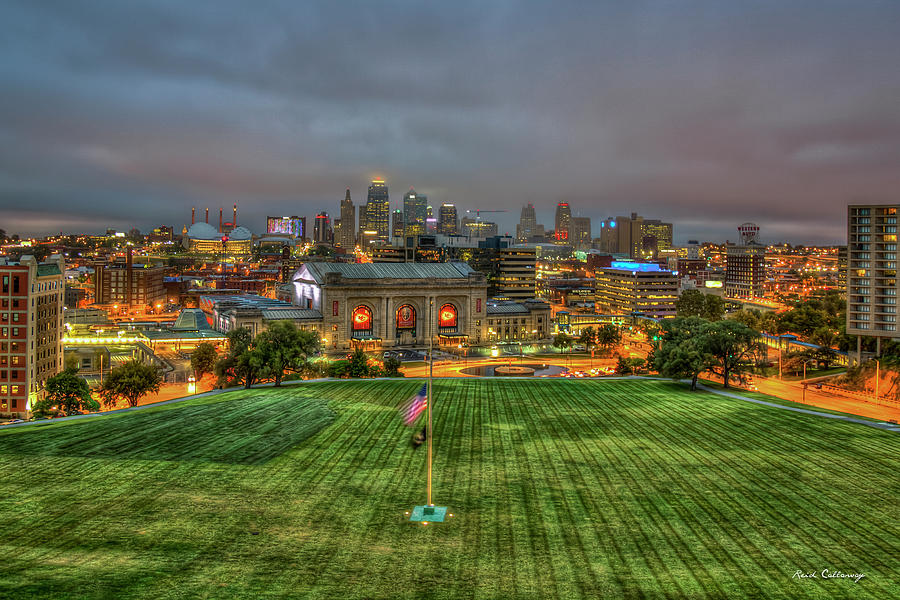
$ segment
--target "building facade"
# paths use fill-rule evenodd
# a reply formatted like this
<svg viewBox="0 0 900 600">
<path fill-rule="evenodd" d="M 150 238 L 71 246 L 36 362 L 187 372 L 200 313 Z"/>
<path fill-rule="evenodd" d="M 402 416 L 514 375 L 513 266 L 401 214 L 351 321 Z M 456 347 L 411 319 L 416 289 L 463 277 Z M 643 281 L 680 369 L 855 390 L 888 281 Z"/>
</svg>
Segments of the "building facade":
<svg viewBox="0 0 900 600">
<path fill-rule="evenodd" d="M 375 179 L 371 183 L 368 189 L 367 200 L 365 211 L 365 229 L 375 231 L 377 238 L 387 242 L 390 237 L 390 215 L 389 196 L 388 189 L 383 179 Z M 361 218 L 360 225 L 363 225 Z"/>
<path fill-rule="evenodd" d="M 610 267 L 598 269 L 595 273 L 595 302 L 598 312 L 619 315 L 640 315 L 655 318 L 675 317 L 676 311 L 675 306 L 679 291 L 679 281 L 676 275 L 670 271 L 664 270 L 655 264 L 626 261 L 612 261 Z"/>
<path fill-rule="evenodd" d="M 880 352 L 881 338 L 899 338 L 897 327 L 897 291 L 898 287 L 897 266 L 897 216 L 900 204 L 887 205 L 848 205 L 848 239 L 847 250 L 848 262 L 846 279 L 847 301 L 847 333 L 851 335 L 876 337 Z"/>
<path fill-rule="evenodd" d="M 354 249 L 356 241 L 356 215 L 355 208 L 350 195 L 350 189 L 347 188 L 344 199 L 341 201 L 340 210 L 340 216 L 341 225 L 339 238 L 336 240 L 337 244 L 346 249 Z"/>
<path fill-rule="evenodd" d="M 567 202 L 559 202 L 556 208 L 554 238 L 557 243 L 569 243 L 572 222 L 571 208 Z"/>
<path fill-rule="evenodd" d="M 453 204 L 443 203 L 439 209 L 438 233 L 445 235 L 457 235 L 459 231 L 457 207 Z"/>
<path fill-rule="evenodd" d="M 586 250 L 590 249 L 592 244 L 591 227 L 591 219 L 588 217 L 572 217 L 572 226 L 570 238 L 570 243 L 576 250 Z"/>
<path fill-rule="evenodd" d="M 293 303 L 301 308 L 321 312 L 325 348 L 332 350 L 342 350 L 354 347 L 374 348 L 425 345 L 431 340 L 436 344 L 455 346 L 464 343 L 480 343 L 487 311 L 487 284 L 484 275 L 473 270 L 466 263 L 327 263 L 309 262 L 293 275 L 294 297 Z"/>
<path fill-rule="evenodd" d="M 167 296 L 164 284 L 165 267 L 144 265 L 132 265 L 130 252 L 125 264 L 96 264 L 94 268 L 94 303 L 100 305 L 118 306 L 122 309 L 132 310 L 140 308 L 154 307 L 158 304 L 165 304 Z"/>
<path fill-rule="evenodd" d="M 38 263 L 32 256 L 24 256 L 17 262 L 0 259 L 0 369 L 0 416 L 26 418 L 33 403 L 43 396 L 43 386 L 46 379 L 60 372 L 65 365 L 62 344 L 65 261 L 58 255 L 53 255 L 45 263 Z"/>
<path fill-rule="evenodd" d="M 427 209 L 427 196 L 419 194 L 411 187 L 409 191 L 403 196 L 402 220 L 405 224 L 405 235 L 419 235 L 424 234 L 426 229 Z"/>
</svg>

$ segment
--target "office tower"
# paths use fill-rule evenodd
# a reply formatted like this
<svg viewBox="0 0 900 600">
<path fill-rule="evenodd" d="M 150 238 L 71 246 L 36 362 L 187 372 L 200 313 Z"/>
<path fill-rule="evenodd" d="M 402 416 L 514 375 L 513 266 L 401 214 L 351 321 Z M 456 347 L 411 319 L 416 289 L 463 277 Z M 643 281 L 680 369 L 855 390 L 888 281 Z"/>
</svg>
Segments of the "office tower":
<svg viewBox="0 0 900 600">
<path fill-rule="evenodd" d="M 498 235 L 498 227 L 496 223 L 483 221 L 479 218 L 473 219 L 468 217 L 464 217 L 461 222 L 461 228 L 463 235 L 467 236 L 471 239 L 484 239 Z"/>
<path fill-rule="evenodd" d="M 404 237 L 405 226 L 404 219 L 404 211 L 397 209 L 392 212 L 392 225 L 391 229 L 393 238 L 400 238 Z"/>
<path fill-rule="evenodd" d="M 53 254 L 46 262 L 39 263 L 31 255 L 25 255 L 17 262 L 0 257 L 0 302 L 2 306 L 2 321 L 0 325 L 0 415 L 27 418 L 30 407 L 43 397 L 43 386 L 46 379 L 60 372 L 64 365 L 62 340 L 65 263 L 62 257 Z"/>
<path fill-rule="evenodd" d="M 740 241 L 738 245 L 728 246 L 726 256 L 726 273 L 725 292 L 727 297 L 744 298 L 764 297 L 765 269 L 765 246 L 758 242 L 759 227 L 752 223 L 745 223 L 738 227 Z"/>
<path fill-rule="evenodd" d="M 497 255 L 498 267 L 492 281 L 496 288 L 496 296 L 509 298 L 514 300 L 532 298 L 536 297 L 536 248 L 529 248 L 508 247 L 497 249 Z"/>
<path fill-rule="evenodd" d="M 426 211 L 425 230 L 426 234 L 433 234 L 437 232 L 438 225 L 438 221 L 434 214 L 432 206 L 427 206 Z"/>
<path fill-rule="evenodd" d="M 600 232 L 598 250 L 608 253 L 613 254 L 620 252 L 618 244 L 619 229 L 618 228 L 619 223 L 615 218 L 611 217 L 600 222 Z"/>
<path fill-rule="evenodd" d="M 355 247 L 356 225 L 356 213 L 354 205 L 351 199 L 350 190 L 348 187 L 345 194 L 345 198 L 341 201 L 340 210 L 340 223 L 341 221 L 340 235 L 337 239 L 340 246 L 347 249 L 351 249 Z"/>
<path fill-rule="evenodd" d="M 676 312 L 675 304 L 678 297 L 679 281 L 672 271 L 665 270 L 656 264 L 631 261 L 612 261 L 610 267 L 605 267 L 595 270 L 595 301 L 598 311 L 607 314 L 632 315 L 641 315 L 654 318 L 662 318 L 674 316 Z"/>
<path fill-rule="evenodd" d="M 376 231 L 378 239 L 386 241 L 390 238 L 390 220 L 389 197 L 388 189 L 383 179 L 373 179 L 368 189 L 366 208 L 366 229 Z"/>
<path fill-rule="evenodd" d="M 315 243 L 329 244 L 333 243 L 333 232 L 331 226 L 330 218 L 327 212 L 323 211 L 316 215 L 314 225 L 314 236 L 313 238 Z"/>
<path fill-rule="evenodd" d="M 572 214 L 569 204 L 565 202 L 559 202 L 557 206 L 555 218 L 555 226 L 554 237 L 557 243 L 568 243 L 570 234 Z"/>
<path fill-rule="evenodd" d="M 851 335 L 876 337 L 879 352 L 882 337 L 897 338 L 897 216 L 900 204 L 883 205 L 865 204 L 848 206 L 848 229 L 847 314 L 847 333 Z"/>
<path fill-rule="evenodd" d="M 528 242 L 534 236 L 537 225 L 535 210 L 533 204 L 529 203 L 521 209 L 520 221 L 517 225 L 516 232 L 516 240 L 520 243 Z"/>
<path fill-rule="evenodd" d="M 457 210 L 454 204 L 445 203 L 439 208 L 438 229 L 438 233 L 446 235 L 456 235 L 459 231 Z"/>
<path fill-rule="evenodd" d="M 418 235 L 425 234 L 427 214 L 427 198 L 424 194 L 419 194 L 411 187 L 409 191 L 403 196 L 403 219 L 405 223 L 405 229 L 406 235 Z"/>
<path fill-rule="evenodd" d="M 366 213 L 367 205 L 365 204 L 358 205 L 358 215 L 357 244 L 363 248 L 367 248 L 367 244 L 363 243 L 363 233 L 369 230 Z"/>
<path fill-rule="evenodd" d="M 572 222 L 570 244 L 575 248 L 579 250 L 585 250 L 590 249 L 592 240 L 591 233 L 591 219 L 588 217 L 573 217 Z"/>
</svg>

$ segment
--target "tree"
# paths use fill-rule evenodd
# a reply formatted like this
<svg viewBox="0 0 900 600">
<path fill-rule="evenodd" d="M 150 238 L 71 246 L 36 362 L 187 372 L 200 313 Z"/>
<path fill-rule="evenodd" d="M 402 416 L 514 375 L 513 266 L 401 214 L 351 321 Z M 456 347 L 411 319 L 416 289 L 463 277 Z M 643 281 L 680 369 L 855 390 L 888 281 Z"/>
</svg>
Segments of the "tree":
<svg viewBox="0 0 900 600">
<path fill-rule="evenodd" d="M 814 331 L 811 337 L 811 341 L 815 344 L 820 345 L 819 349 L 815 352 L 815 356 L 818 362 L 822 363 L 824 368 L 827 369 L 834 358 L 834 346 L 839 342 L 839 334 L 828 327 L 820 327 Z"/>
<path fill-rule="evenodd" d="M 678 317 L 687 316 L 701 316 L 703 311 L 704 305 L 703 295 L 699 290 L 693 289 L 683 290 L 676 302 L 676 312 Z"/>
<path fill-rule="evenodd" d="M 710 294 L 705 294 L 698 290 L 694 289 L 684 290 L 676 302 L 676 306 L 677 316 L 699 316 L 711 321 L 721 320 L 725 313 L 725 302 L 721 297 Z"/>
<path fill-rule="evenodd" d="M 593 327 L 589 327 L 582 330 L 577 340 L 578 343 L 584 346 L 586 350 L 590 351 L 598 345 L 597 334 Z"/>
<path fill-rule="evenodd" d="M 99 403 L 93 399 L 89 386 L 84 380 L 78 377 L 76 368 L 67 367 L 65 370 L 47 379 L 45 383 L 46 396 L 33 407 L 33 413 L 45 416 L 55 407 L 68 415 L 79 411 L 96 411 L 100 409 Z"/>
<path fill-rule="evenodd" d="M 672 320 L 664 321 L 662 325 L 662 340 L 653 356 L 653 368 L 663 376 L 675 379 L 691 379 L 691 390 L 695 392 L 699 375 L 712 364 L 712 358 L 705 350 L 704 332 L 709 322 L 697 316 L 677 317 Z"/>
<path fill-rule="evenodd" d="M 383 376 L 388 377 L 404 377 L 404 374 L 399 370 L 402 364 L 401 360 L 395 356 L 389 356 L 383 360 Z"/>
<path fill-rule="evenodd" d="M 741 376 L 748 368 L 745 362 L 760 351 L 759 333 L 743 324 L 733 320 L 723 320 L 716 322 L 708 323 L 701 329 L 701 335 L 703 342 L 703 351 L 713 357 L 713 365 L 719 369 L 725 387 L 729 387 L 731 376 Z"/>
<path fill-rule="evenodd" d="M 202 378 L 204 374 L 214 372 L 215 366 L 218 359 L 218 354 L 214 345 L 208 342 L 203 342 L 197 346 L 191 355 L 190 360 L 191 367 L 195 374 L 195 376 L 198 381 Z"/>
<path fill-rule="evenodd" d="M 595 338 L 595 343 L 606 350 L 618 344 L 621 340 L 621 334 L 619 330 L 615 325 L 609 324 L 605 324 L 598 327 Z"/>
<path fill-rule="evenodd" d="M 133 407 L 137 405 L 141 397 L 151 392 L 158 392 L 162 383 L 162 375 L 159 369 L 154 365 L 141 363 L 135 360 L 131 360 L 111 370 L 104 380 L 99 392 L 106 406 L 115 406 L 119 400 L 125 400 L 129 406 Z"/>
<path fill-rule="evenodd" d="M 559 349 L 561 353 L 565 349 L 571 348 L 573 344 L 573 338 L 564 332 L 559 332 L 554 338 L 552 344 L 555 348 Z"/>
<path fill-rule="evenodd" d="M 235 381 L 244 385 L 245 389 L 249 389 L 258 377 L 262 368 L 262 361 L 260 355 L 253 346 L 252 334 L 249 329 L 241 327 L 230 331 L 226 335 L 229 346 L 228 353 L 215 364 L 215 372 L 219 379 L 220 384 Z"/>
<path fill-rule="evenodd" d="M 255 350 L 258 356 L 262 374 L 273 377 L 276 388 L 280 386 L 286 370 L 294 372 L 298 372 L 304 368 L 310 356 L 319 351 L 319 338 L 317 332 L 298 329 L 292 321 L 273 321 L 266 330 L 258 335 L 255 341 Z"/>
<path fill-rule="evenodd" d="M 369 357 L 360 348 L 356 348 L 354 352 L 351 356 L 347 368 L 347 373 L 350 378 L 364 378 L 370 376 L 371 370 L 368 361 Z"/>
</svg>

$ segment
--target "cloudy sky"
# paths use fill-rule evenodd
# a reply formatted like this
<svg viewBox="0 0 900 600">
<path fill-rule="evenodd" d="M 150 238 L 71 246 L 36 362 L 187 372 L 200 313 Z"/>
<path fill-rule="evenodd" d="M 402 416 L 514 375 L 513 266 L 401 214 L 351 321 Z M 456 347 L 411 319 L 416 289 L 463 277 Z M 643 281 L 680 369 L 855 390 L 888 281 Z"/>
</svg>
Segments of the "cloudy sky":
<svg viewBox="0 0 900 600">
<path fill-rule="evenodd" d="M 758 222 L 765 241 L 838 242 L 844 239 L 845 205 L 852 202 L 900 202 L 900 1 L 802 1 L 514 2 L 247 1 L 4 1 L 0 15 L 0 229 L 32 234 L 189 224 L 191 206 L 216 208 L 239 203 L 239 223 L 261 232 L 266 215 L 335 213 L 347 186 L 356 202 L 363 201 L 370 177 L 386 177 L 395 206 L 409 185 L 429 195 L 430 203 L 454 202 L 462 209 L 507 209 L 496 216 L 503 230 L 513 229 L 523 203 L 531 202 L 549 226 L 557 201 L 570 201 L 574 214 L 599 219 L 634 212 L 675 222 L 676 241 L 734 239 L 740 222 Z"/>
</svg>

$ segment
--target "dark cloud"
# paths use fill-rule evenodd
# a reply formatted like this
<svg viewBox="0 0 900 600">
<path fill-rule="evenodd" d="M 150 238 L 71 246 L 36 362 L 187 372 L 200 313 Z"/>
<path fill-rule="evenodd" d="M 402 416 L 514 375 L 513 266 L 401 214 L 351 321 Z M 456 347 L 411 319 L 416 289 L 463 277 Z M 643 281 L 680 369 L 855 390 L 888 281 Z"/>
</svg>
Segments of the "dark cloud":
<svg viewBox="0 0 900 600">
<path fill-rule="evenodd" d="M 675 221 L 677 238 L 731 239 L 739 222 L 755 221 L 769 240 L 838 242 L 843 239 L 845 204 L 857 201 L 896 202 L 900 178 L 900 70 L 900 4 L 893 2 L 638 2 L 632 3 L 422 2 L 172 2 L 7 2 L 0 25 L 0 199 L 4 230 L 29 233 L 186 223 L 190 207 L 239 204 L 242 223 L 260 231 L 266 214 L 336 212 L 345 186 L 361 201 L 370 176 L 386 176 L 396 202 L 410 184 L 437 202 L 455 202 L 463 208 L 505 208 L 500 229 L 512 230 L 522 204 L 533 202 L 548 225 L 557 200 L 570 200 L 576 213 L 597 219 L 633 212 Z"/>
</svg>

